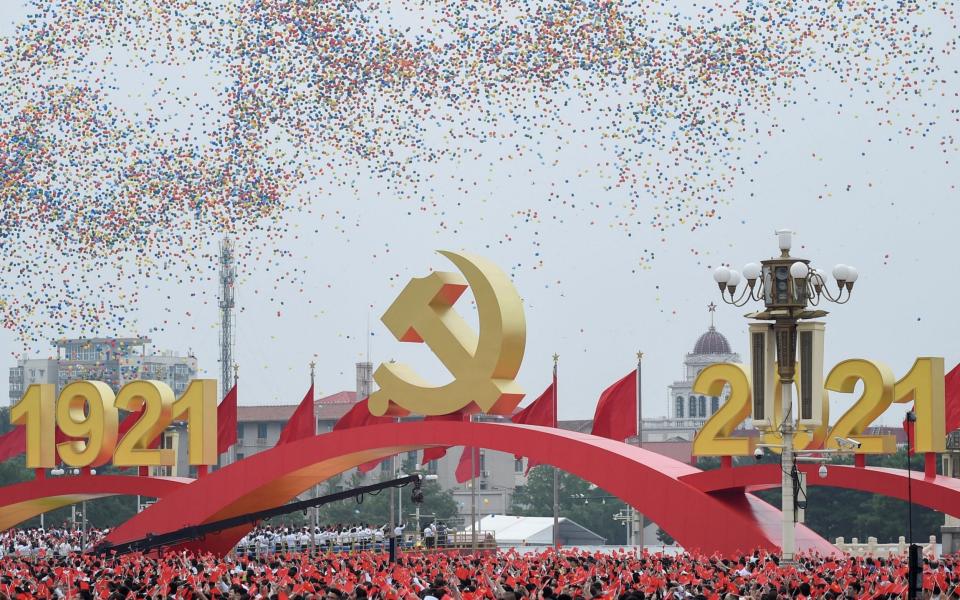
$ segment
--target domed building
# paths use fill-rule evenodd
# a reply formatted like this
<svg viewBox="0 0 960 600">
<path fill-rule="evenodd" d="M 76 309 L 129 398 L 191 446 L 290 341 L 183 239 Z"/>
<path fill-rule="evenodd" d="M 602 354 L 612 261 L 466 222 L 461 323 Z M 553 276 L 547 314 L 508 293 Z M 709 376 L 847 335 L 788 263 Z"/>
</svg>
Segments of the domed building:
<svg viewBox="0 0 960 600">
<path fill-rule="evenodd" d="M 698 374 L 706 367 L 715 363 L 740 362 L 740 356 L 733 351 L 727 337 L 717 330 L 713 321 L 715 305 L 709 307 L 711 318 L 709 329 L 697 338 L 692 351 L 685 356 L 682 379 L 669 386 L 669 396 L 666 419 L 652 419 L 644 424 L 644 439 L 652 441 L 690 441 L 708 418 L 718 411 L 725 400 L 725 396 L 708 396 L 693 393 L 692 386 Z"/>
</svg>

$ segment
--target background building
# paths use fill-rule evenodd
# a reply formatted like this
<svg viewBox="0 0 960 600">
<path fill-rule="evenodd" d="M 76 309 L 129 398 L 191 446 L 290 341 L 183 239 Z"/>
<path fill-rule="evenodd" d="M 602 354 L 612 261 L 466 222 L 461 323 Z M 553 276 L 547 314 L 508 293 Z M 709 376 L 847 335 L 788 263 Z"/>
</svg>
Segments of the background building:
<svg viewBox="0 0 960 600">
<path fill-rule="evenodd" d="M 9 372 L 9 404 L 17 403 L 29 385 L 36 383 L 56 384 L 57 395 L 69 382 L 80 380 L 96 380 L 105 382 L 116 392 L 127 382 L 139 379 L 154 379 L 167 383 L 177 395 L 181 394 L 192 379 L 196 378 L 198 370 L 196 358 L 189 353 L 185 356 L 167 350 L 158 354 L 148 354 L 147 347 L 152 341 L 146 337 L 126 338 L 84 338 L 55 340 L 53 344 L 57 353 L 56 358 L 36 359 L 21 359 Z"/>
<path fill-rule="evenodd" d="M 728 395 L 726 389 L 721 396 L 708 396 L 693 393 L 692 388 L 697 377 L 705 367 L 718 363 L 740 363 L 740 356 L 733 351 L 726 337 L 716 329 L 713 320 L 713 310 L 716 306 L 710 305 L 711 323 L 709 329 L 697 339 L 692 352 L 686 354 L 683 363 L 683 377 L 668 387 L 667 418 L 643 419 L 643 432 L 644 442 L 691 441 L 709 417 L 716 413 L 726 400 Z"/>
</svg>

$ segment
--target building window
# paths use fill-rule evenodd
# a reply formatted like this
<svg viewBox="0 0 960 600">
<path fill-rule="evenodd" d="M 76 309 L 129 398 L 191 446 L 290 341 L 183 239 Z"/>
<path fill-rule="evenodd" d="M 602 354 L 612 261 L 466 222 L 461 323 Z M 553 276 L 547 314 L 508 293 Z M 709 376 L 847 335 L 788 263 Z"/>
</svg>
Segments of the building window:
<svg viewBox="0 0 960 600">
<path fill-rule="evenodd" d="M 485 451 L 481 449 L 480 451 L 479 449 L 479 463 L 480 467 L 479 468 L 481 472 L 486 470 L 486 466 L 485 464 L 486 460 L 486 456 Z"/>
<path fill-rule="evenodd" d="M 430 460 L 427 465 L 427 470 L 428 474 L 435 475 L 438 473 L 438 460 Z"/>
<path fill-rule="evenodd" d="M 690 396 L 688 406 L 688 416 L 691 418 L 696 418 L 698 413 L 697 400 L 696 396 Z"/>
<path fill-rule="evenodd" d="M 678 396 L 676 399 L 675 408 L 675 418 L 682 419 L 684 416 L 684 400 L 682 396 Z"/>
<path fill-rule="evenodd" d="M 518 458 L 516 459 L 515 460 L 515 473 L 523 473 L 524 469 L 524 463 L 523 458 Z"/>
<path fill-rule="evenodd" d="M 382 461 L 380 466 L 381 468 L 381 472 L 385 474 L 390 474 L 392 460 L 388 459 Z"/>
<path fill-rule="evenodd" d="M 703 396 L 699 396 L 699 417 L 704 419 L 707 415 L 707 409 L 706 398 Z"/>
<path fill-rule="evenodd" d="M 267 423 L 258 423 L 257 428 L 257 435 L 258 439 L 263 440 L 267 438 Z"/>
<path fill-rule="evenodd" d="M 242 423 L 238 423 L 237 426 L 237 436 L 238 440 L 242 440 L 244 436 L 244 427 Z"/>
<path fill-rule="evenodd" d="M 715 414 L 719 409 L 719 399 L 716 395 L 711 398 L 711 414 Z"/>
<path fill-rule="evenodd" d="M 237 452 L 236 455 L 236 461 L 240 461 L 244 459 L 245 458 L 245 454 L 241 452 Z"/>
</svg>

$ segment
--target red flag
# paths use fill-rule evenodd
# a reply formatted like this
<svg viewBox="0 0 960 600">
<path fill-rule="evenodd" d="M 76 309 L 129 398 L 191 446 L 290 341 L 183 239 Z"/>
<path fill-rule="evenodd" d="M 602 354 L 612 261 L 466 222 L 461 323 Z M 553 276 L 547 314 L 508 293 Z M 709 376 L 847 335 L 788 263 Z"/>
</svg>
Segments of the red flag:
<svg viewBox="0 0 960 600">
<path fill-rule="evenodd" d="M 526 424 L 553 427 L 557 426 L 556 398 L 557 386 L 556 370 L 552 382 L 534 402 L 516 414 L 511 417 L 511 421 L 518 424 Z M 528 459 L 527 471 L 540 463 L 533 459 Z M 514 455 L 519 461 L 520 455 Z"/>
<path fill-rule="evenodd" d="M 556 398 L 555 394 L 557 385 L 556 378 L 553 381 L 535 401 L 528 406 L 511 417 L 512 422 L 518 424 L 526 424 L 553 427 L 557 427 L 557 419 L 555 403 Z"/>
<path fill-rule="evenodd" d="M 314 412 L 314 387 L 311 383 L 311 385 L 298 407 L 285 426 L 281 433 L 276 446 L 279 446 L 291 442 L 312 437 L 316 434 L 316 428 Z"/>
<path fill-rule="evenodd" d="M 371 425 L 391 423 L 394 422 L 394 418 L 387 416 L 375 416 L 370 413 L 368 407 L 368 399 L 366 398 L 358 402 L 334 424 L 332 430 L 335 431 Z"/>
<path fill-rule="evenodd" d="M 592 434 L 620 441 L 637 434 L 637 371 L 635 370 L 624 377 L 609 387 L 601 394 L 595 413 Z"/>
<path fill-rule="evenodd" d="M 425 465 L 433 460 L 437 460 L 445 456 L 450 446 L 434 446 L 436 447 L 424 448 L 421 465 Z M 445 415 L 429 415 L 424 417 L 423 421 L 469 421 L 470 415 L 458 411 Z"/>
<path fill-rule="evenodd" d="M 960 363 L 945 376 L 945 416 L 946 432 L 949 433 L 960 428 Z"/>
<path fill-rule="evenodd" d="M 24 426 L 16 426 L 9 432 L 0 436 L 0 463 L 20 455 L 25 452 L 26 446 L 26 435 Z"/>
<path fill-rule="evenodd" d="M 358 402 L 334 424 L 332 430 L 335 431 L 372 425 L 391 423 L 395 422 L 395 418 L 387 416 L 375 416 L 370 413 L 368 406 L 368 398 L 365 398 Z M 370 472 L 386 459 L 379 459 L 362 464 L 357 469 L 362 473 Z"/>
<path fill-rule="evenodd" d="M 223 399 L 217 408 L 217 451 L 218 455 L 224 453 L 233 445 L 237 443 L 237 420 L 238 416 L 237 401 L 237 384 L 234 385 Z"/>
<path fill-rule="evenodd" d="M 464 447 L 460 460 L 455 471 L 455 475 L 457 483 L 463 483 L 471 479 L 480 475 L 480 463 L 478 455 L 475 460 L 474 454 L 479 454 L 479 449 L 471 447 Z"/>
<path fill-rule="evenodd" d="M 364 463 L 357 467 L 359 472 L 363 473 L 367 473 L 373 470 L 390 457 L 375 460 Z"/>
<path fill-rule="evenodd" d="M 907 450 L 908 456 L 914 456 L 915 434 L 915 422 L 911 421 L 905 416 L 902 425 L 906 435 L 907 441 Z M 911 406 L 911 411 L 913 410 L 913 406 Z"/>
</svg>

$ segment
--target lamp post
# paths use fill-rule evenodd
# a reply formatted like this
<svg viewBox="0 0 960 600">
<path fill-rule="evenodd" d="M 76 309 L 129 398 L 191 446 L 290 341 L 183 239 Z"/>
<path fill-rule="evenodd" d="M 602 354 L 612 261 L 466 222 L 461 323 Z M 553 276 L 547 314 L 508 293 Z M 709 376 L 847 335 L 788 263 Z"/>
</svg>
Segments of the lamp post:
<svg viewBox="0 0 960 600">
<path fill-rule="evenodd" d="M 720 266 L 714 271 L 714 278 L 720 289 L 722 301 L 739 308 L 751 301 L 762 301 L 766 309 L 760 312 L 750 313 L 745 317 L 773 323 L 773 334 L 776 346 L 777 370 L 781 386 L 782 400 L 779 430 L 782 436 L 782 560 L 786 563 L 793 562 L 795 551 L 795 532 L 796 510 L 794 488 L 796 475 L 794 437 L 795 432 L 792 414 L 798 324 L 801 320 L 818 318 L 828 315 L 826 311 L 808 309 L 824 301 L 843 304 L 849 301 L 858 273 L 855 268 L 842 264 L 836 265 L 832 272 L 838 288 L 835 294 L 830 291 L 825 273 L 810 266 L 810 260 L 790 256 L 793 231 L 783 229 L 775 231 L 781 253 L 778 257 L 744 265 L 742 272 Z M 747 284 L 741 288 L 740 283 L 745 279 Z"/>
</svg>

